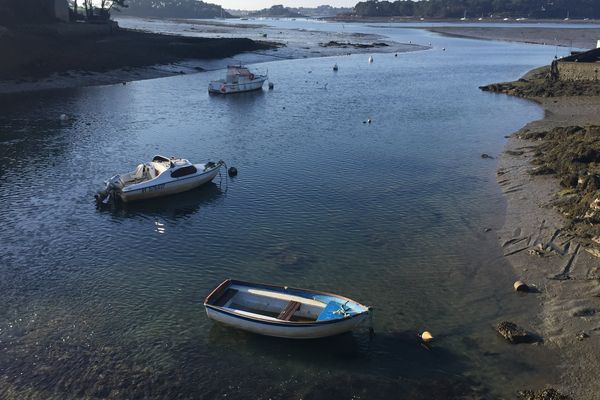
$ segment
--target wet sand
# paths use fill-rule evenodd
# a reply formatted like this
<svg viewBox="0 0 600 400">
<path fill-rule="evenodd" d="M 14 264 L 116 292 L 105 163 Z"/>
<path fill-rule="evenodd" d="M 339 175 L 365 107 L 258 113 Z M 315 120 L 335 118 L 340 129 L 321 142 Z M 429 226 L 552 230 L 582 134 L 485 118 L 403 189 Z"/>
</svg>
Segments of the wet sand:
<svg viewBox="0 0 600 400">
<path fill-rule="evenodd" d="M 430 31 L 447 35 L 489 40 L 497 40 L 549 45 L 588 49 L 595 48 L 598 40 L 600 40 L 600 28 L 548 28 L 500 27 L 453 27 L 425 28 Z"/>
<path fill-rule="evenodd" d="M 562 357 L 560 391 L 578 399 L 593 399 L 600 393 L 600 383 L 597 379 L 597 372 L 600 368 L 598 353 L 600 346 L 600 258 L 591 254 L 595 250 L 600 250 L 600 244 L 578 236 L 566 228 L 568 221 L 554 206 L 561 188 L 557 178 L 550 175 L 534 176 L 529 174 L 533 167 L 532 162 L 538 141 L 520 139 L 520 135 L 527 131 L 532 132 L 548 131 L 557 127 L 573 126 L 600 125 L 600 116 L 596 113 L 600 106 L 600 97 L 585 97 L 533 98 L 546 109 L 546 118 L 531 123 L 510 137 L 505 150 L 498 163 L 498 181 L 507 199 L 507 211 L 505 224 L 499 232 L 499 239 L 505 255 L 515 270 L 516 278 L 540 289 L 540 294 L 529 293 L 524 296 L 537 296 L 542 306 L 541 324 L 536 328 L 544 339 L 544 346 L 557 350 Z"/>
</svg>

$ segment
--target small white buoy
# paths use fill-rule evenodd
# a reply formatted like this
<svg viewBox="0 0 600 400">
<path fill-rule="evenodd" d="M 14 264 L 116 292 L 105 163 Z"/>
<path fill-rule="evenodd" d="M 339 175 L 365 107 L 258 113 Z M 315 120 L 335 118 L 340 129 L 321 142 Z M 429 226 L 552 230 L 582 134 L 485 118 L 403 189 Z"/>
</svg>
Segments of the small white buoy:
<svg viewBox="0 0 600 400">
<path fill-rule="evenodd" d="M 513 286 L 514 290 L 520 292 L 525 292 L 529 290 L 529 288 L 526 284 L 519 280 L 515 282 Z"/>
<path fill-rule="evenodd" d="M 373 58 L 371 55 L 368 60 L 369 63 L 373 63 Z"/>
<path fill-rule="evenodd" d="M 429 331 L 425 331 L 420 335 L 421 339 L 424 343 L 428 343 L 432 341 L 433 341 L 434 337 L 432 335 Z"/>
<path fill-rule="evenodd" d="M 66 121 L 70 118 L 65 114 L 61 114 L 59 118 L 62 121 Z"/>
<path fill-rule="evenodd" d="M 372 121 L 371 118 L 368 118 L 367 121 L 368 124 L 371 124 Z"/>
</svg>

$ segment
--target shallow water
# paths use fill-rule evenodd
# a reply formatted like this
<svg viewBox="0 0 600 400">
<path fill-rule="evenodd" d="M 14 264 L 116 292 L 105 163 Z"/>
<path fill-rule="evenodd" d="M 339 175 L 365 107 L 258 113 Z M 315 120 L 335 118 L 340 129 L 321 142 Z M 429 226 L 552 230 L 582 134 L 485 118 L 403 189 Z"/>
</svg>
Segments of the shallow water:
<svg viewBox="0 0 600 400">
<path fill-rule="evenodd" d="M 541 346 L 507 346 L 490 327 L 502 318 L 528 324 L 535 314 L 536 298 L 511 294 L 513 273 L 502 257 L 493 229 L 501 225 L 505 205 L 495 179 L 495 161 L 479 157 L 483 153 L 499 155 L 507 135 L 543 113 L 533 102 L 478 91 L 478 85 L 515 78 L 554 57 L 555 48 L 439 37 L 423 31 L 378 32 L 406 42 L 436 41 L 435 50 L 401 54 L 376 54 L 371 65 L 365 55 L 265 63 L 255 67 L 268 70 L 276 90 L 218 98 L 206 94 L 207 82 L 223 74 L 218 71 L 110 86 L 3 97 L 0 118 L 0 200 L 2 204 L 0 240 L 0 398 L 217 398 L 389 398 L 404 392 L 403 399 L 511 397 L 516 389 L 552 382 L 554 356 Z M 370 342 L 366 329 L 324 341 L 296 342 L 259 337 L 212 324 L 203 313 L 202 300 L 210 289 L 229 277 L 337 292 L 375 307 L 375 338 Z M 195 162 L 223 159 L 240 170 L 240 175 L 182 195 L 112 212 L 95 209 L 92 196 L 103 180 L 157 154 L 184 156 Z M 429 350 L 416 342 L 416 333 L 428 328 L 438 339 Z M 75 119 L 62 124 L 57 117 L 66 112 Z"/>
</svg>

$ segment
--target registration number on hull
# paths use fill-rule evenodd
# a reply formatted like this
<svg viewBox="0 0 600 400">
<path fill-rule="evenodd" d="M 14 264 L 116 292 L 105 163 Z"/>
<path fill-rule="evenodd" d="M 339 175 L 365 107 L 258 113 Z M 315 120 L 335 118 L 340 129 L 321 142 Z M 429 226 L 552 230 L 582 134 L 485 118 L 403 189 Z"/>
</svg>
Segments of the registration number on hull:
<svg viewBox="0 0 600 400">
<path fill-rule="evenodd" d="M 158 185 L 146 188 L 142 188 L 142 193 L 150 193 L 154 192 L 161 191 L 164 189 L 165 184 L 162 184 Z"/>
</svg>

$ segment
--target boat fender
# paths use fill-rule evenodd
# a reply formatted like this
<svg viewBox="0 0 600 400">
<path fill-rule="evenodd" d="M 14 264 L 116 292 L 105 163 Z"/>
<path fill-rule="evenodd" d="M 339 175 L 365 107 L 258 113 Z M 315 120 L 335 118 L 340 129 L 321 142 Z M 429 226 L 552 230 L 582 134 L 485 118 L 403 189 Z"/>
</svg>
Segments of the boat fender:
<svg viewBox="0 0 600 400">
<path fill-rule="evenodd" d="M 424 331 L 420 336 L 422 341 L 425 343 L 429 343 L 429 342 L 433 341 L 434 337 L 432 335 L 429 331 Z"/>
<path fill-rule="evenodd" d="M 530 290 L 528 286 L 528 285 L 523 282 L 518 280 L 513 285 L 514 290 L 518 292 L 527 292 Z"/>
<path fill-rule="evenodd" d="M 234 167 L 230 167 L 228 170 L 228 175 L 231 177 L 237 176 L 238 172 L 236 168 Z"/>
</svg>

